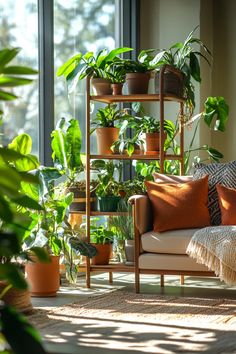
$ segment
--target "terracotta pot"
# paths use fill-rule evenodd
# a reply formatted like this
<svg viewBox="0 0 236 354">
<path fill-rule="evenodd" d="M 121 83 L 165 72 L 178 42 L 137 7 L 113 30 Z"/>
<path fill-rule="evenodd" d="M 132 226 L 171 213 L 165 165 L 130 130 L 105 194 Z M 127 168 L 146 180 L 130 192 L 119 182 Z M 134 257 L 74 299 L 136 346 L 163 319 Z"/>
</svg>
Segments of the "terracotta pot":
<svg viewBox="0 0 236 354">
<path fill-rule="evenodd" d="M 183 74 L 180 72 L 179 74 L 175 74 L 171 72 L 165 72 L 164 75 L 164 86 L 163 93 L 166 94 L 172 94 L 182 98 L 183 95 Z M 159 73 L 156 73 L 155 82 L 155 93 L 159 94 L 160 92 L 160 77 Z"/>
<path fill-rule="evenodd" d="M 157 133 L 144 133 L 143 135 L 143 139 L 145 143 L 145 153 L 154 153 L 159 152 L 160 146 L 160 133 L 156 132 Z M 164 137 L 166 140 L 166 134 L 165 132 Z"/>
<path fill-rule="evenodd" d="M 15 288 L 10 288 L 1 299 L 4 303 L 13 307 L 18 311 L 23 313 L 27 313 L 31 311 L 33 309 L 30 296 L 30 293 L 28 289 L 24 290 L 20 290 Z M 0 281 L 0 294 L 8 285 L 8 283 L 4 281 Z"/>
<path fill-rule="evenodd" d="M 109 79 L 101 78 L 92 78 L 91 81 L 91 83 L 94 89 L 95 93 L 95 95 L 111 95 L 112 93 L 111 82 Z"/>
<path fill-rule="evenodd" d="M 147 94 L 148 90 L 150 75 L 149 73 L 127 73 L 126 75 L 126 79 L 128 91 L 128 94 Z"/>
<path fill-rule="evenodd" d="M 113 154 L 112 150 L 110 148 L 114 142 L 118 140 L 119 136 L 119 128 L 113 127 L 104 127 L 102 128 L 97 128 L 96 131 L 97 136 L 98 154 L 101 155 L 109 155 Z"/>
<path fill-rule="evenodd" d="M 123 83 L 115 83 L 110 86 L 112 86 L 113 94 L 114 95 L 122 95 L 122 93 Z"/>
<path fill-rule="evenodd" d="M 78 187 L 70 187 L 69 190 L 71 192 L 74 194 L 74 198 L 69 208 L 70 210 L 70 212 L 77 211 L 85 211 L 86 209 L 86 192 L 84 191 L 79 190 Z M 97 209 L 97 200 L 95 192 L 94 191 L 90 193 L 90 205 L 91 211 L 96 211 Z"/>
<path fill-rule="evenodd" d="M 51 263 L 44 263 L 37 261 L 37 257 L 31 256 L 31 258 L 36 262 L 30 262 L 26 264 L 25 269 L 26 276 L 29 284 L 30 292 L 31 296 L 36 297 L 51 297 L 56 296 L 57 291 L 59 290 L 60 284 L 60 277 L 59 256 L 51 256 Z"/>
<path fill-rule="evenodd" d="M 112 245 L 111 243 L 101 244 L 94 244 L 92 243 L 93 246 L 95 246 L 98 252 L 98 254 L 92 258 L 92 265 L 107 265 L 109 264 L 109 260 L 112 254 Z"/>
</svg>

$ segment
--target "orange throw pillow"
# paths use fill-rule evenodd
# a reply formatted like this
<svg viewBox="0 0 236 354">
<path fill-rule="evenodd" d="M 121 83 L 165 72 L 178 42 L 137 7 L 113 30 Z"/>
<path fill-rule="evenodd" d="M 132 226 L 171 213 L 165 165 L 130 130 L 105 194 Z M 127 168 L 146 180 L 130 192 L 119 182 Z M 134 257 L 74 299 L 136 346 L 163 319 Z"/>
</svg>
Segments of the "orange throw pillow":
<svg viewBox="0 0 236 354">
<path fill-rule="evenodd" d="M 204 227 L 210 225 L 210 218 L 207 206 L 208 200 L 208 176 L 206 176 L 201 179 L 184 183 L 174 184 L 161 184 L 146 181 L 145 184 L 147 188 L 147 192 L 152 204 L 154 215 L 154 231 L 159 232 L 168 230 L 192 228 Z"/>
<path fill-rule="evenodd" d="M 222 185 L 218 184 L 216 185 L 221 213 L 221 225 L 236 225 L 236 189 L 230 188 L 228 188 Z"/>
</svg>

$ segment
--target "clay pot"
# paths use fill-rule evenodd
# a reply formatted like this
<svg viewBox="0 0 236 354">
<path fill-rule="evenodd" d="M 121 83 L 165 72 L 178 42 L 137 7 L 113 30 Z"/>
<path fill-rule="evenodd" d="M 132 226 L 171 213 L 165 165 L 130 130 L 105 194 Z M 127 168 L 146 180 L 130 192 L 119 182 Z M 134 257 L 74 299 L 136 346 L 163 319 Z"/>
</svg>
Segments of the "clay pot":
<svg viewBox="0 0 236 354">
<path fill-rule="evenodd" d="M 91 81 L 91 83 L 94 89 L 95 93 L 95 95 L 111 95 L 112 93 L 111 82 L 109 79 L 101 78 L 92 78 Z"/>
<path fill-rule="evenodd" d="M 180 71 L 179 75 L 171 72 L 165 72 L 164 75 L 164 84 L 163 93 L 166 94 L 172 94 L 182 98 L 183 95 L 183 75 Z M 156 73 L 155 82 L 155 93 L 158 94 L 160 93 L 160 77 L 159 73 Z"/>
<path fill-rule="evenodd" d="M 126 75 L 126 79 L 128 91 L 128 94 L 132 95 L 133 94 L 147 94 L 148 90 L 149 82 L 150 78 L 150 74 L 148 73 L 127 73 Z"/>
<path fill-rule="evenodd" d="M 134 263 L 135 247 L 135 241 L 133 240 L 125 240 L 125 247 L 126 263 L 128 265 L 133 265 Z"/>
<path fill-rule="evenodd" d="M 25 265 L 25 271 L 27 280 L 29 284 L 30 292 L 31 296 L 36 297 L 54 297 L 59 289 L 60 285 L 60 277 L 59 256 L 51 256 L 51 263 L 43 263 L 38 261 L 37 257 L 31 255 L 31 258 L 36 262 L 30 262 Z"/>
<path fill-rule="evenodd" d="M 119 128 L 113 127 L 104 127 L 102 128 L 97 128 L 96 131 L 97 136 L 98 154 L 101 155 L 109 155 L 113 154 L 112 150 L 110 148 L 114 142 L 118 140 L 119 136 Z"/>
<path fill-rule="evenodd" d="M 92 258 L 92 265 L 107 265 L 109 264 L 109 260 L 112 254 L 112 245 L 111 243 L 101 244 L 94 244 L 92 243 L 93 246 L 95 246 L 98 252 L 98 254 Z"/>
<path fill-rule="evenodd" d="M 160 148 L 160 133 L 156 132 L 157 133 L 144 133 L 143 135 L 143 139 L 145 143 L 145 153 L 155 153 L 159 152 Z M 164 133 L 164 139 L 166 139 L 166 133 Z"/>
<path fill-rule="evenodd" d="M 111 85 L 113 91 L 113 95 L 122 95 L 122 93 L 123 83 L 115 83 Z"/>
</svg>

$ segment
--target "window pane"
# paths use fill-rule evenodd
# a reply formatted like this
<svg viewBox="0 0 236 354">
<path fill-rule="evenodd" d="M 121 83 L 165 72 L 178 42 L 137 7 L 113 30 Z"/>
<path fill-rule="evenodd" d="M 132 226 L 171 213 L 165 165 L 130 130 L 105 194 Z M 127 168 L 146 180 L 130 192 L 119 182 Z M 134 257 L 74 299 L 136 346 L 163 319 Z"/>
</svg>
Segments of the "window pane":
<svg viewBox="0 0 236 354">
<path fill-rule="evenodd" d="M 19 1 L 11 0 L 6 1 L 1 1 L 0 8 L 0 48 L 18 47 L 22 48 L 20 53 L 15 60 L 15 64 L 33 67 L 34 69 L 38 69 L 38 27 L 37 0 L 23 0 Z M 7 144 L 19 133 L 25 132 L 31 135 L 33 142 L 33 153 L 38 153 L 38 133 L 39 129 L 38 114 L 38 82 L 36 79 L 33 84 L 14 89 L 14 93 L 21 98 L 9 103 L 4 103 L 3 106 L 4 113 L 3 124 L 0 129 L 5 135 L 0 137 L 0 143 Z"/>
<path fill-rule="evenodd" d="M 110 50 L 115 47 L 115 0 L 54 0 L 54 23 L 55 73 L 58 67 L 79 51 L 83 53 L 89 51 L 97 52 L 101 49 L 107 48 Z M 55 82 L 55 120 L 57 121 L 63 116 L 75 118 L 79 119 L 81 130 L 85 138 L 85 80 L 79 81 L 77 85 L 76 92 L 68 97 L 66 84 L 62 77 L 56 77 Z M 95 139 L 92 139 L 92 150 L 95 146 Z M 85 147 L 85 139 L 83 139 L 83 150 Z"/>
</svg>

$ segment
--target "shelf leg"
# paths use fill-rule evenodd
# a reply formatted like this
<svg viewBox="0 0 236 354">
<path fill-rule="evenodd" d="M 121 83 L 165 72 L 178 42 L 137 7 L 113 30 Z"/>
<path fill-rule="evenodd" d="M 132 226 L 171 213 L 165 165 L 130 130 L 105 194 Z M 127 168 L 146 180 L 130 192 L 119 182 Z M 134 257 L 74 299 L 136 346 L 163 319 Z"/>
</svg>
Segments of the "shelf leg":
<svg viewBox="0 0 236 354">
<path fill-rule="evenodd" d="M 162 273 L 160 276 L 160 286 L 163 287 L 164 287 L 164 276 Z"/>
<path fill-rule="evenodd" d="M 113 282 L 113 273 L 111 272 L 109 272 L 109 283 L 112 284 Z"/>
<path fill-rule="evenodd" d="M 180 284 L 183 285 L 184 285 L 184 275 L 181 275 L 180 278 Z"/>
</svg>

